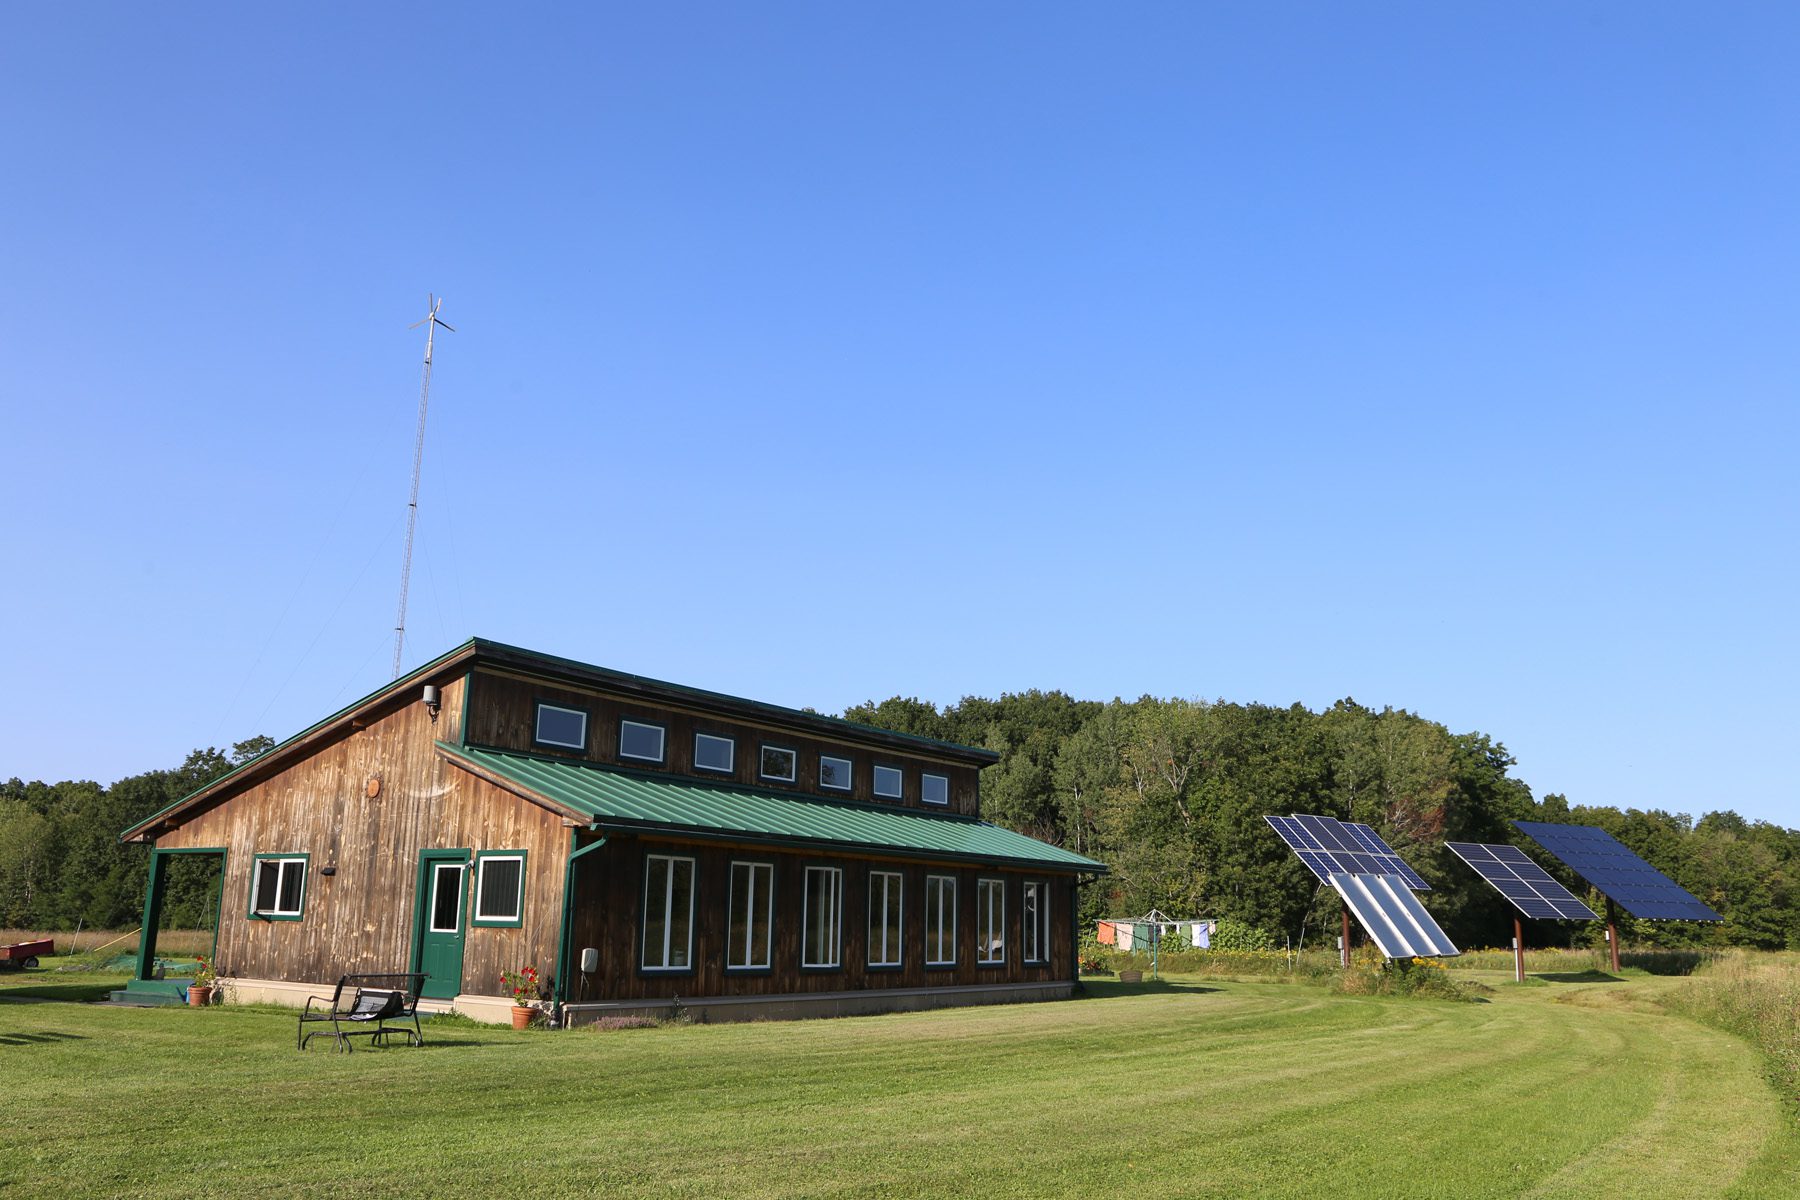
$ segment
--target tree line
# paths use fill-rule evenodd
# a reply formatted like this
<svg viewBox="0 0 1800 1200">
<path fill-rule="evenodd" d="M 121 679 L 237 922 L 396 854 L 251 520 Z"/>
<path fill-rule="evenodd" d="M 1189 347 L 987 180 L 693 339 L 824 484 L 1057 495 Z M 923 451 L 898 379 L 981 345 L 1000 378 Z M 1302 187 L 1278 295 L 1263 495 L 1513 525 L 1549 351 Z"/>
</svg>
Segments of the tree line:
<svg viewBox="0 0 1800 1200">
<path fill-rule="evenodd" d="M 938 705 L 901 697 L 854 706 L 842 715 L 858 723 L 992 749 L 1000 760 L 981 774 L 982 812 L 987 819 L 1105 862 L 1111 873 L 1083 890 L 1083 922 L 1157 909 L 1175 916 L 1233 918 L 1283 944 L 1334 937 L 1339 901 L 1300 864 L 1262 819 L 1265 814 L 1311 812 L 1370 824 L 1433 885 L 1425 903 L 1460 946 L 1505 945 L 1511 937 L 1511 908 L 1447 850 L 1443 841 L 1511 842 L 1522 846 L 1581 896 L 1583 883 L 1510 827 L 1514 818 L 1600 825 L 1726 917 L 1724 925 L 1621 921 L 1628 940 L 1674 946 L 1734 944 L 1762 948 L 1800 948 L 1800 832 L 1719 810 L 1698 819 L 1664 811 L 1572 806 L 1558 793 L 1535 799 L 1503 745 L 1483 733 L 1457 733 L 1408 711 L 1372 709 L 1347 699 L 1324 709 L 1153 698 L 1099 702 L 1035 690 Z M 90 781 L 0 783 L 0 926 L 17 928 L 134 927 L 142 911 L 147 849 L 118 843 L 119 833 L 273 745 L 261 736 L 219 749 L 196 750 L 179 766 L 100 785 Z M 164 912 L 171 925 L 210 926 L 216 900 L 210 871 L 176 860 Z M 1590 944 L 1601 936 L 1594 923 L 1526 922 L 1532 945 Z"/>
<path fill-rule="evenodd" d="M 1522 846 L 1579 896 L 1589 891 L 1579 879 L 1509 825 L 1519 819 L 1601 826 L 1727 918 L 1724 925 L 1620 920 L 1623 938 L 1669 946 L 1722 945 L 1800 949 L 1800 832 L 1721 810 L 1695 820 L 1674 812 L 1571 805 L 1560 793 L 1535 799 L 1503 745 L 1483 733 L 1459 733 L 1405 710 L 1375 710 L 1347 698 L 1318 713 L 1304 707 L 1146 698 L 1101 703 L 1035 690 L 993 698 L 969 697 L 945 708 L 898 696 L 845 711 L 851 721 L 992 749 L 1002 757 L 982 774 L 982 811 L 985 818 L 1105 862 L 1111 874 L 1083 890 L 1083 925 L 1103 916 L 1136 916 L 1155 908 L 1176 917 L 1229 917 L 1268 933 L 1277 945 L 1335 937 L 1339 900 L 1300 863 L 1263 820 L 1264 814 L 1313 813 L 1371 824 L 1434 887 L 1425 903 L 1459 946 L 1509 945 L 1513 909 L 1447 849 L 1444 841 L 1508 842 Z M 1602 938 L 1598 923 L 1525 922 L 1525 937 L 1531 945 L 1586 945 Z"/>
</svg>

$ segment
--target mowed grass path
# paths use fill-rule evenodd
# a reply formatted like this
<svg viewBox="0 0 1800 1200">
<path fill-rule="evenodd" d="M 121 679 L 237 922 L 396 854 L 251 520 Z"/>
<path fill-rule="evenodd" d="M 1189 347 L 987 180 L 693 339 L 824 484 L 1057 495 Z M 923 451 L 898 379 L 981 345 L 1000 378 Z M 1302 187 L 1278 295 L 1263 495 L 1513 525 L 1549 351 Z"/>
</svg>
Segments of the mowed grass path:
<svg viewBox="0 0 1800 1200">
<path fill-rule="evenodd" d="M 131 1010 L 56 1003 L 0 1003 L 0 1193 L 73 1195 L 306 1194 L 325 1189 L 369 1194 L 695 1196 L 1430 1196 L 1793 1196 L 1800 1140 L 1746 1043 L 1657 1011 L 1653 994 L 1665 980 L 1501 989 L 1485 1004 L 1342 997 L 1309 986 L 1214 981 L 1137 991 L 1103 983 L 1078 1002 L 807 1022 L 556 1033 L 428 1023 L 426 1049 L 295 1053 L 293 1016 L 273 1009 Z"/>
</svg>

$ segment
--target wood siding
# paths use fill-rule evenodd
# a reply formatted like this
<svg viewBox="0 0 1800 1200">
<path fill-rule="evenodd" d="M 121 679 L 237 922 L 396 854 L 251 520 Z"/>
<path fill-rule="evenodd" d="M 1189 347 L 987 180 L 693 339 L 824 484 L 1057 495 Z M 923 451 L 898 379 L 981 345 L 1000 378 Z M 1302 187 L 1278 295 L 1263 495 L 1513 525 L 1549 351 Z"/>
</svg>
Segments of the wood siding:
<svg viewBox="0 0 1800 1200">
<path fill-rule="evenodd" d="M 431 745 L 435 736 L 453 740 L 461 717 L 463 679 L 443 681 L 443 710 L 435 727 L 416 699 L 397 704 L 273 776 L 208 807 L 156 841 L 158 848 L 223 846 L 227 849 L 217 956 L 222 976 L 329 983 L 344 973 L 412 970 L 415 908 L 420 851 L 453 848 L 483 850 L 527 850 L 522 926 L 468 927 L 475 879 L 468 877 L 462 991 L 497 996 L 500 970 L 534 965 L 545 979 L 554 974 L 569 830 L 561 817 L 482 781 L 445 761 Z M 253 856 L 272 852 L 309 855 L 301 920 L 267 920 L 248 916 Z M 382 780 L 378 796 L 366 795 L 370 778 Z"/>
<path fill-rule="evenodd" d="M 468 731 L 470 744 L 618 765 L 729 784 L 896 805 L 928 811 L 978 815 L 978 767 L 854 741 L 847 727 L 845 740 L 829 740 L 779 727 L 717 718 L 697 711 L 651 706 L 593 691 L 576 691 L 485 671 L 474 675 Z M 541 701 L 588 712 L 588 743 L 585 753 L 534 744 L 536 705 Z M 665 727 L 665 760 L 661 765 L 617 757 L 620 721 L 628 718 Z M 734 770 L 728 774 L 695 768 L 692 762 L 696 732 L 728 737 L 735 741 Z M 796 780 L 788 784 L 760 778 L 760 746 L 765 743 L 797 751 Z M 818 764 L 821 753 L 852 759 L 852 788 L 848 793 L 818 787 Z M 898 800 L 873 795 L 873 774 L 875 765 L 899 767 L 903 773 L 902 798 Z M 927 772 L 949 779 L 949 806 L 923 805 L 920 799 L 920 775 Z"/>
<path fill-rule="evenodd" d="M 875 860 L 616 837 L 576 862 L 574 954 L 589 946 L 600 949 L 600 970 L 592 977 L 571 976 L 569 998 L 576 1002 L 683 997 L 770 995 L 877 988 L 951 986 L 1072 980 L 1070 916 L 1074 909 L 1074 885 L 1068 876 Z M 696 887 L 692 971 L 646 973 L 640 969 L 645 862 L 648 854 L 668 854 L 695 859 Z M 764 971 L 729 971 L 724 967 L 731 865 L 735 861 L 774 864 L 774 937 L 771 969 Z M 839 867 L 845 872 L 840 968 L 818 969 L 800 967 L 805 867 Z M 899 969 L 867 967 L 868 877 L 870 870 L 897 871 L 903 876 L 903 963 Z M 956 879 L 957 961 L 953 968 L 925 968 L 924 893 L 926 875 L 950 875 Z M 976 883 L 980 878 L 1002 878 L 1006 889 L 1006 963 L 1000 967 L 976 965 Z M 1023 883 L 1028 880 L 1044 881 L 1050 909 L 1048 964 L 1027 965 L 1021 961 Z"/>
</svg>

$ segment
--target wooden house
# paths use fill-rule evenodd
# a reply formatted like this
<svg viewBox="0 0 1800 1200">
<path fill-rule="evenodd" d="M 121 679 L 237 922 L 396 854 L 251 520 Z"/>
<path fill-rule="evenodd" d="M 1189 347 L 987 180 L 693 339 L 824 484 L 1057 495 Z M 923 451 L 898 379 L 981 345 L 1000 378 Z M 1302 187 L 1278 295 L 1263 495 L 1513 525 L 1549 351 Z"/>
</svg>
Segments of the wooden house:
<svg viewBox="0 0 1800 1200">
<path fill-rule="evenodd" d="M 123 837 L 153 847 L 137 987 L 149 987 L 164 879 L 174 855 L 215 855 L 223 864 L 215 959 L 228 996 L 299 1003 L 347 973 L 417 970 L 426 974 L 425 996 L 479 1018 L 505 1019 L 500 972 L 534 965 L 568 1023 L 682 1005 L 711 1019 L 824 1014 L 1066 997 L 1075 985 L 1077 886 L 1106 870 L 1100 863 L 980 820 L 978 775 L 994 753 L 621 673 L 477 639 L 430 662 L 128 830 Z"/>
</svg>

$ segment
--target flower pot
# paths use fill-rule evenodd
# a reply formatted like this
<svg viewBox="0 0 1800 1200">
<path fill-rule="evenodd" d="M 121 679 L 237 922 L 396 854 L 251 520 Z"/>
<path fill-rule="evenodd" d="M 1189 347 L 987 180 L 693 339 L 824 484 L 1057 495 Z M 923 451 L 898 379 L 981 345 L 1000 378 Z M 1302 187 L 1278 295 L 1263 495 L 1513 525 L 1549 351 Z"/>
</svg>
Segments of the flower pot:
<svg viewBox="0 0 1800 1200">
<path fill-rule="evenodd" d="M 515 1005 L 511 1009 L 512 1028 L 516 1030 L 523 1030 L 527 1028 L 536 1012 L 533 1007 Z"/>
<path fill-rule="evenodd" d="M 206 1007 L 210 1002 L 212 990 L 211 986 L 189 986 L 188 991 L 188 1002 L 191 1007 Z"/>
</svg>

